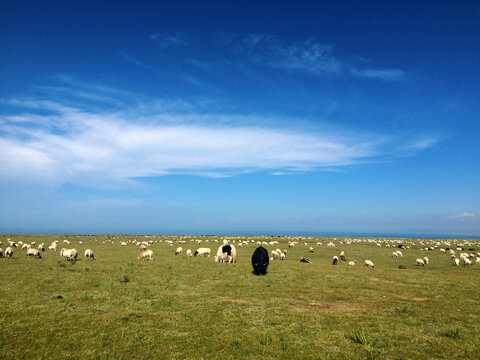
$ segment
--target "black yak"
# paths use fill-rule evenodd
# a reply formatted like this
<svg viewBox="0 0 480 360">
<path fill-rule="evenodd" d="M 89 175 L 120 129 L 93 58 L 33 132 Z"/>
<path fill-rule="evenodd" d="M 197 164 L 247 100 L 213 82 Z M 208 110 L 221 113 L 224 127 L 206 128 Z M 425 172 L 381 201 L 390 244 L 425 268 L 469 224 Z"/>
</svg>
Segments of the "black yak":
<svg viewBox="0 0 480 360">
<path fill-rule="evenodd" d="M 258 276 L 266 274 L 269 263 L 269 258 L 268 251 L 260 245 L 254 252 L 252 256 L 252 259 L 253 273 Z"/>
</svg>

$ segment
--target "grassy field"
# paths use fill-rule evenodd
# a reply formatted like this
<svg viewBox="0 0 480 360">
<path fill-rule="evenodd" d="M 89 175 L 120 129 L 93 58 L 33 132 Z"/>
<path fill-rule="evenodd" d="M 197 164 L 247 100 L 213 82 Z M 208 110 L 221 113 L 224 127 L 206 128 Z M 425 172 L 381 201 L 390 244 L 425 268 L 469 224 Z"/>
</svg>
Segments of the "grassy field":
<svg viewBox="0 0 480 360">
<path fill-rule="evenodd" d="M 314 247 L 315 253 L 309 253 L 303 241 L 289 249 L 286 238 L 248 238 L 263 241 L 277 240 L 281 244 L 266 247 L 269 251 L 276 248 L 288 250 L 285 261 L 271 261 L 266 277 L 252 275 L 251 256 L 257 245 L 253 243 L 238 249 L 237 264 L 214 263 L 213 254 L 221 243 L 211 243 L 216 237 L 190 237 L 182 246 L 185 254 L 174 256 L 177 244 L 170 246 L 164 242 L 175 237 L 111 236 L 36 236 L 0 235 L 3 250 L 8 246 L 8 240 L 49 244 L 54 240 L 60 240 L 57 252 L 46 251 L 42 259 L 27 259 L 24 250 L 16 248 L 12 259 L 0 259 L 0 359 L 246 359 L 267 358 L 290 359 L 431 359 L 480 358 L 480 266 L 455 267 L 446 253 L 419 250 L 433 241 L 408 240 L 413 248 L 403 251 L 404 258 L 392 258 L 392 249 L 366 242 L 341 245 L 341 238 L 335 240 L 336 248 L 327 248 L 327 238 L 307 238 L 308 246 Z M 154 261 L 136 261 L 139 251 L 136 245 L 120 246 L 120 241 L 153 240 Z M 59 253 L 65 238 L 80 252 L 80 260 L 72 262 L 61 261 Z M 199 246 L 189 240 L 203 239 L 201 246 L 212 248 L 212 257 L 187 259 L 185 249 L 195 250 Z M 346 252 L 347 261 L 357 259 L 357 266 L 350 267 L 341 262 L 336 266 L 331 266 L 331 257 Z M 83 253 L 89 247 L 98 256 L 96 261 L 85 261 Z M 415 266 L 415 258 L 430 257 L 430 264 L 424 268 Z M 364 268 L 364 259 L 373 260 L 375 268 Z M 479 241 L 469 240 L 476 253 L 480 251 Z M 298 262 L 301 256 L 311 260 L 310 264 Z M 406 270 L 397 269 L 400 264 L 406 265 Z"/>
</svg>

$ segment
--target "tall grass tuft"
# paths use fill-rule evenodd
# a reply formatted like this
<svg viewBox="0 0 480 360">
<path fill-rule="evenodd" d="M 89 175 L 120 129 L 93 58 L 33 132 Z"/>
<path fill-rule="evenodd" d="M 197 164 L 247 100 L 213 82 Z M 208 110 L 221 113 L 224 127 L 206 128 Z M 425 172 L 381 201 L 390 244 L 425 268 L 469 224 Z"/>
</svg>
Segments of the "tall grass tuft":
<svg viewBox="0 0 480 360">
<path fill-rule="evenodd" d="M 449 337 L 447 338 L 457 339 L 461 338 L 461 329 L 457 327 L 453 327 L 449 329 L 444 333 L 444 336 Z"/>
<path fill-rule="evenodd" d="M 368 358 L 373 359 L 377 358 L 383 353 L 379 348 L 378 339 L 370 334 L 367 329 L 361 328 L 355 328 L 346 336 L 356 343 L 360 345 L 366 350 L 368 354 Z"/>
</svg>

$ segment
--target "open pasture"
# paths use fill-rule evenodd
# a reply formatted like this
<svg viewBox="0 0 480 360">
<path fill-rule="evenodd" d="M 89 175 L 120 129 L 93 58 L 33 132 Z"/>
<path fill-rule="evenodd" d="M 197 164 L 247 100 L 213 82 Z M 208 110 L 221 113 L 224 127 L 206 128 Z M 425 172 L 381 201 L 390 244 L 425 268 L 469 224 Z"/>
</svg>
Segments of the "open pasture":
<svg viewBox="0 0 480 360">
<path fill-rule="evenodd" d="M 8 240 L 49 244 L 58 239 L 57 251 L 42 251 L 42 259 L 26 258 L 26 251 L 17 246 L 11 259 L 0 258 L 0 357 L 8 359 L 198 359 L 228 358 L 331 359 L 379 358 L 383 359 L 454 358 L 480 358 L 480 263 L 471 267 L 455 266 L 448 253 L 441 253 L 439 249 L 449 247 L 458 254 L 457 243 L 480 252 L 480 240 L 456 240 L 384 239 L 373 241 L 338 238 L 297 238 L 298 245 L 287 247 L 294 238 L 175 236 L 42 236 L 0 235 L 2 249 L 8 247 Z M 275 248 L 287 249 L 286 259 L 270 261 L 267 276 L 259 277 L 252 275 L 251 256 L 258 242 L 279 241 L 279 245 L 265 245 L 269 252 Z M 237 263 L 215 263 L 213 256 L 224 238 L 237 247 Z M 133 242 L 152 241 L 148 248 L 154 251 L 153 261 L 136 260 L 140 247 Z M 62 247 L 73 247 L 79 250 L 79 261 L 61 260 L 59 252 Z M 212 256 L 187 258 L 186 249 L 194 251 L 199 247 L 211 247 Z M 358 260 L 353 267 L 341 261 L 333 267 L 332 256 L 338 256 L 344 250 L 347 261 Z M 404 257 L 392 257 L 398 241 L 411 247 L 402 251 Z M 83 255 L 86 248 L 92 249 L 97 257 L 95 261 L 87 261 Z M 415 266 L 416 259 L 429 256 L 429 263 L 426 267 Z M 374 262 L 375 268 L 363 267 L 366 258 Z M 183 246 L 182 255 L 174 256 L 177 246 Z M 310 259 L 311 263 L 300 263 L 299 257 Z M 238 246 L 239 241 L 249 241 L 248 245 Z M 326 247 L 331 240 L 336 247 Z M 432 251 L 419 250 L 432 246 Z M 397 269 L 402 263 L 407 270 Z M 62 244 L 65 238 L 71 245 Z"/>
</svg>

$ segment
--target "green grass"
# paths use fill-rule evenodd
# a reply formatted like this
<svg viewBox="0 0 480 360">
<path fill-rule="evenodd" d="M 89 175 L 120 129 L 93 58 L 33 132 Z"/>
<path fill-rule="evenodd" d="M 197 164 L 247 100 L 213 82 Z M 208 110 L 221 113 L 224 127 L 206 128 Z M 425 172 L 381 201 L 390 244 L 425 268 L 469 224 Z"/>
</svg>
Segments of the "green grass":
<svg viewBox="0 0 480 360">
<path fill-rule="evenodd" d="M 286 261 L 271 261 L 266 277 L 257 277 L 252 274 L 250 258 L 257 244 L 238 248 L 237 264 L 214 263 L 213 257 L 187 259 L 186 250 L 209 246 L 214 254 L 219 244 L 210 242 L 221 237 L 191 237 L 183 244 L 184 254 L 173 256 L 177 245 L 171 246 L 164 241 L 173 237 L 152 236 L 146 239 L 164 242 L 151 244 L 154 261 L 135 260 L 139 251 L 135 245 L 120 246 L 121 241 L 146 240 L 142 236 L 26 236 L 0 235 L 3 250 L 8 246 L 6 239 L 43 242 L 48 246 L 55 238 L 60 241 L 55 252 L 45 251 L 41 260 L 27 259 L 24 251 L 16 248 L 12 259 L 0 259 L 1 284 L 0 289 L 0 358 L 13 359 L 253 359 L 355 359 L 480 358 L 480 265 L 469 268 L 453 266 L 449 256 L 438 251 L 420 251 L 418 244 L 409 250 L 402 250 L 404 258 L 392 258 L 392 248 L 378 247 L 373 243 L 337 244 L 337 248 L 326 248 L 327 239 L 321 239 L 323 246 L 316 246 L 317 238 L 308 239 L 308 248 L 301 242 L 293 248 L 287 248 L 287 238 L 274 238 L 281 243 L 266 249 L 287 249 Z M 79 251 L 79 261 L 63 262 L 58 255 L 65 238 Z M 357 266 L 350 267 L 341 262 L 336 266 L 331 266 L 331 257 L 346 252 L 347 261 L 357 259 Z M 90 247 L 98 258 L 94 261 L 84 260 L 83 252 Z M 415 258 L 430 257 L 430 265 L 416 268 Z M 374 269 L 362 267 L 366 258 L 376 263 Z M 311 264 L 299 263 L 300 256 L 310 259 Z M 200 246 L 189 239 L 203 239 Z M 314 253 L 307 252 L 310 245 L 316 249 Z M 397 269 L 402 263 L 408 270 Z"/>
</svg>

